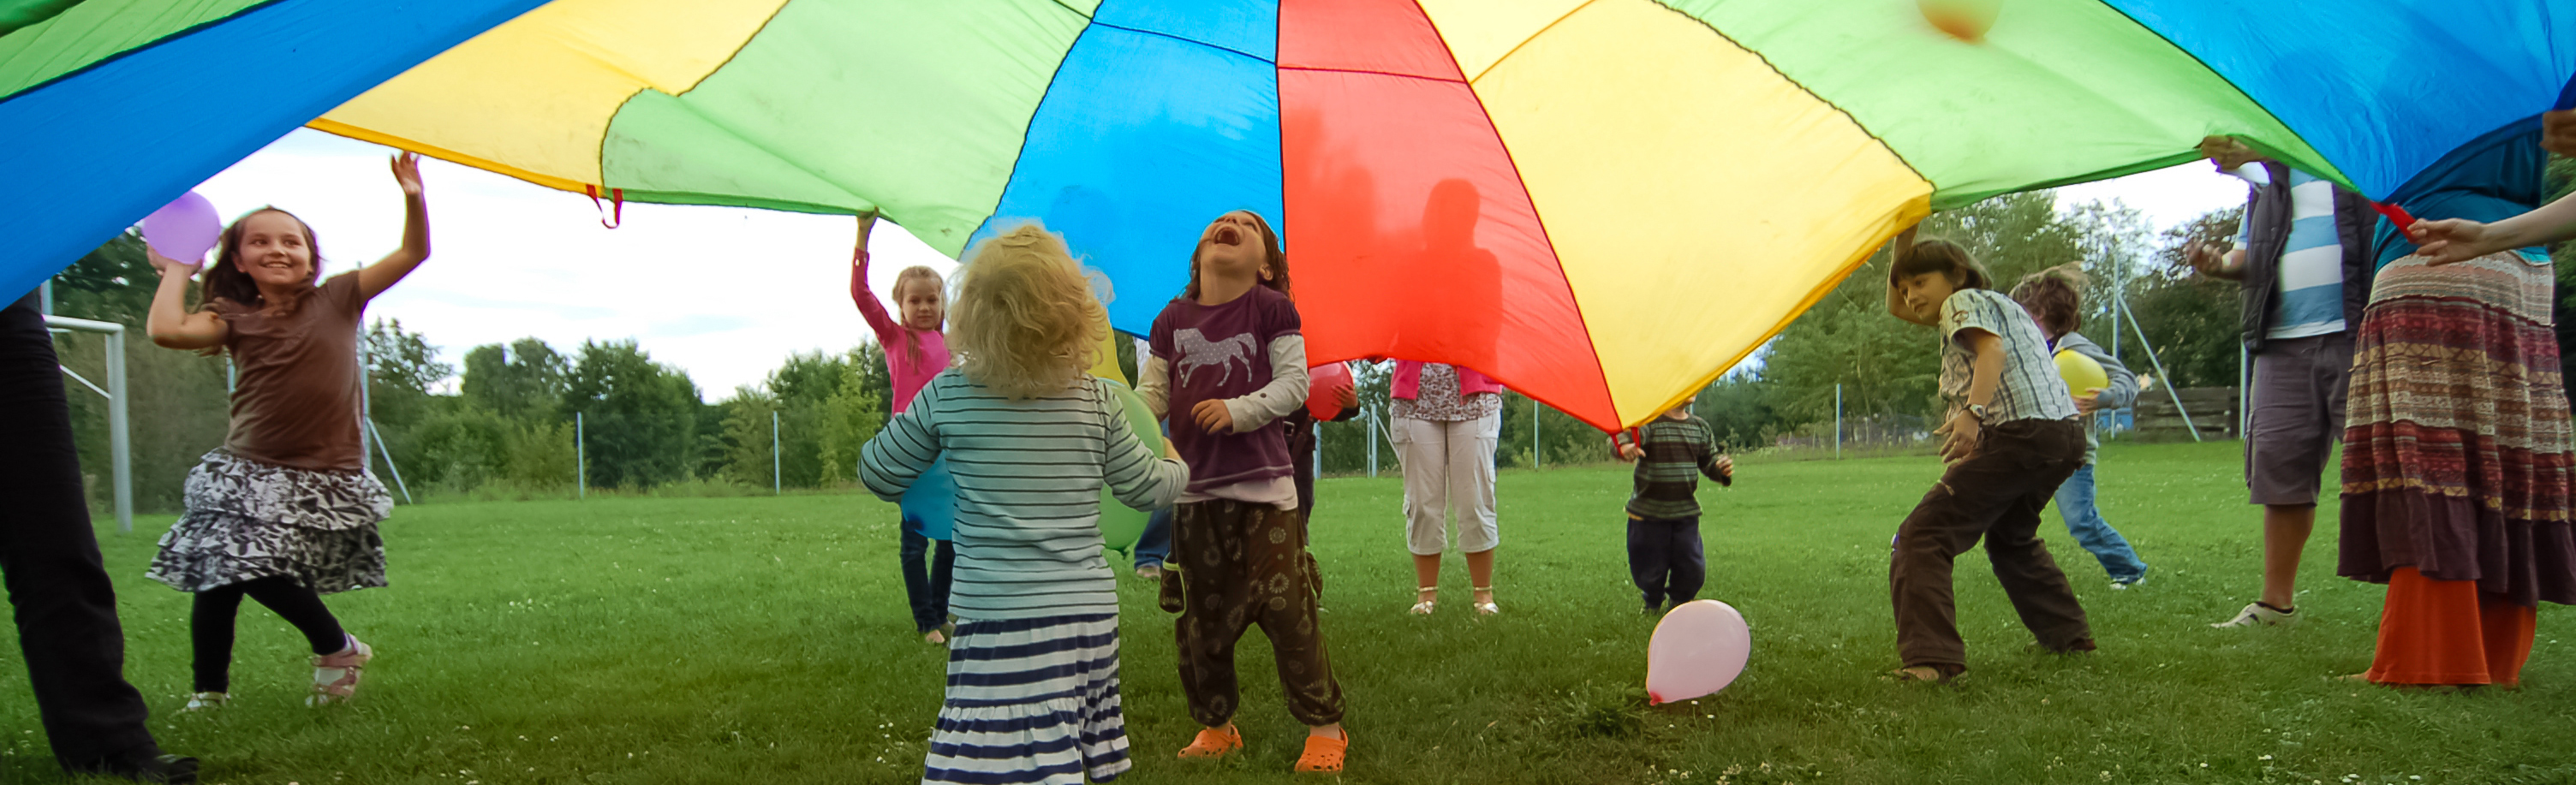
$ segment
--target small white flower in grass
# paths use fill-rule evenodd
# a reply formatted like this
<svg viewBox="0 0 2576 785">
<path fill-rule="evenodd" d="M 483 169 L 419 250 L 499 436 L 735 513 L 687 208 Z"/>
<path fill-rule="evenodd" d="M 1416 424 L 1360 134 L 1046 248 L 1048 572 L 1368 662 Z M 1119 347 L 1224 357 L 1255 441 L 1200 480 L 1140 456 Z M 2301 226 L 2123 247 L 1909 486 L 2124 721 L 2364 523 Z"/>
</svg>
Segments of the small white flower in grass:
<svg viewBox="0 0 2576 785">
<path fill-rule="evenodd" d="M 2273 760 L 2274 756 L 2268 754 L 2259 756 L 2258 760 L 2267 761 Z"/>
</svg>

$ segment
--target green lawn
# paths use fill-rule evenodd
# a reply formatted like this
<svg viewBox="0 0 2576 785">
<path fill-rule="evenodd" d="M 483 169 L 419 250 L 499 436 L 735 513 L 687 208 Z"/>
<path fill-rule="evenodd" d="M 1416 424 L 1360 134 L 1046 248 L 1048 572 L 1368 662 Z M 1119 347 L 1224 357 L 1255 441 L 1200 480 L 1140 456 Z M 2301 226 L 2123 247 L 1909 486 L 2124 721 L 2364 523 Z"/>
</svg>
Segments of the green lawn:
<svg viewBox="0 0 2576 785">
<path fill-rule="evenodd" d="M 1896 665 L 1884 580 L 1888 536 L 1938 470 L 1932 458 L 1748 463 L 1736 488 L 1703 491 L 1712 577 L 1704 596 L 1735 604 L 1754 626 L 1754 659 L 1737 684 L 1709 700 L 1644 707 L 1645 621 L 1624 575 L 1622 471 L 1596 467 L 1503 475 L 1500 618 L 1470 618 L 1462 562 L 1452 558 L 1439 616 L 1407 617 L 1412 585 L 1393 478 L 1326 479 L 1312 540 L 1327 577 L 1325 617 L 1355 739 L 1348 781 L 1381 783 L 2160 782 L 2487 783 L 2576 781 L 2576 658 L 2566 609 L 2548 605 L 2523 691 L 2401 692 L 2328 681 L 2367 666 L 2382 590 L 2334 577 L 2333 507 L 2309 552 L 2298 629 L 2211 630 L 2257 586 L 2257 515 L 2243 503 L 2235 444 L 2110 446 L 2100 471 L 2105 512 L 2155 568 L 2144 588 L 2115 592 L 2052 516 L 2044 529 L 2090 612 L 2102 652 L 2074 658 L 2035 654 L 1977 553 L 1960 559 L 1960 613 L 1974 669 L 1954 687 L 1897 685 L 1881 675 Z M 894 507 L 857 494 L 728 499 L 612 499 L 403 507 L 385 526 L 394 586 L 332 598 L 336 612 L 381 652 L 354 706 L 304 709 L 302 639 L 266 610 L 245 610 L 231 707 L 204 717 L 175 714 L 187 687 L 186 596 L 140 578 L 165 517 L 139 522 L 135 535 L 102 534 L 130 640 L 128 672 L 158 711 L 153 726 L 167 748 L 206 757 L 207 783 L 389 783 L 900 782 L 917 777 L 940 694 L 944 655 L 911 635 L 894 566 Z M 1242 648 L 1249 754 L 1215 767 L 1172 760 L 1192 732 L 1172 667 L 1171 623 L 1139 581 L 1124 583 L 1124 693 L 1139 782 L 1286 782 L 1302 730 L 1281 710 L 1265 643 L 1251 635 Z M 57 781 L 13 646 L 0 656 L 0 783 Z"/>
</svg>

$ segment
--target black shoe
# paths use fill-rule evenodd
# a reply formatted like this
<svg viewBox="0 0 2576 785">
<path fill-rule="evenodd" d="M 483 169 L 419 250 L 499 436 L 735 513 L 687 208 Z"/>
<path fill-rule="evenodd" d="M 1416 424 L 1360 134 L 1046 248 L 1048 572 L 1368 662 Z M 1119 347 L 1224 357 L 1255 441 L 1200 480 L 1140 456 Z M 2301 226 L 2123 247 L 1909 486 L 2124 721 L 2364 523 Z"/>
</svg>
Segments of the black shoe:
<svg viewBox="0 0 2576 785">
<path fill-rule="evenodd" d="M 175 785 L 188 785 L 198 782 L 199 761 L 195 758 L 163 753 L 156 748 L 147 747 L 140 750 L 112 757 L 81 766 L 65 766 L 70 774 L 114 777 L 145 783 L 169 783 Z"/>
</svg>

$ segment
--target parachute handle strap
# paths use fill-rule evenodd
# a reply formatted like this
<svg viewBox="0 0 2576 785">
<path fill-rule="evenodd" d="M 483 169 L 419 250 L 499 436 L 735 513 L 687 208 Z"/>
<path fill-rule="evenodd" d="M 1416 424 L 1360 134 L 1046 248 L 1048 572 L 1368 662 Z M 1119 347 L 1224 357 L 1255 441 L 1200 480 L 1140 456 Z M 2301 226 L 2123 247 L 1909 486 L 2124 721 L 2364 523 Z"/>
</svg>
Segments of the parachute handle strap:
<svg viewBox="0 0 2576 785">
<path fill-rule="evenodd" d="M 615 229 L 622 225 L 623 188 L 610 189 L 612 204 L 603 206 L 600 201 L 600 186 L 585 184 L 583 189 L 593 202 L 595 207 L 604 215 L 601 222 L 605 228 Z"/>
</svg>

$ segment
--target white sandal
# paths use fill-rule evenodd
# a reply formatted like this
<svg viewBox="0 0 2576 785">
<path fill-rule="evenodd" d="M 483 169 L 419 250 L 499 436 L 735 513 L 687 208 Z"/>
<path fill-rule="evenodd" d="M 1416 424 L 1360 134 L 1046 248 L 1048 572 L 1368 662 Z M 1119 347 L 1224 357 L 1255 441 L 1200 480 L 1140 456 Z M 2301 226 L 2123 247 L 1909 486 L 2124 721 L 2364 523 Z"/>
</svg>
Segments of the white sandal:
<svg viewBox="0 0 2576 785">
<path fill-rule="evenodd" d="M 1429 615 L 1433 613 L 1436 603 L 1437 586 L 1427 586 L 1419 588 L 1418 601 L 1410 609 L 1410 613 L 1416 615 Z M 1423 598 L 1421 594 L 1432 594 L 1436 596 L 1429 598 Z"/>
<path fill-rule="evenodd" d="M 1473 609 L 1479 616 L 1491 616 L 1499 613 L 1498 605 L 1490 600 L 1473 603 Z M 1473 587 L 1473 591 L 1486 594 L 1490 597 L 1493 591 L 1491 586 Z"/>
<path fill-rule="evenodd" d="M 307 705 L 316 707 L 350 700 L 360 681 L 362 669 L 372 659 L 373 651 L 371 647 L 350 635 L 344 635 L 347 645 L 341 652 L 328 655 L 317 655 L 312 658 L 315 674 L 312 694 L 307 700 Z"/>
</svg>

